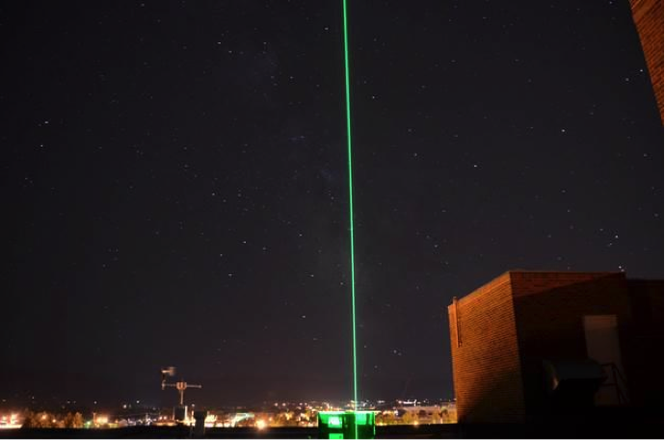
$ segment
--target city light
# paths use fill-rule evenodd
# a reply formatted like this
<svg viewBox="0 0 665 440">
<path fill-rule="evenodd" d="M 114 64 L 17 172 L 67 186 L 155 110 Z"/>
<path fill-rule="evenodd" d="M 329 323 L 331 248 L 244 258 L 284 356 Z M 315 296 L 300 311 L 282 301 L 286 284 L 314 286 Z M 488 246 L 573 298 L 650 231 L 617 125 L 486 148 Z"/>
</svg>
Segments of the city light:
<svg viewBox="0 0 665 440">
<path fill-rule="evenodd" d="M 256 427 L 260 430 L 262 430 L 266 428 L 267 427 L 267 423 L 265 420 L 261 419 L 256 421 Z"/>
<path fill-rule="evenodd" d="M 0 417 L 0 429 L 16 429 L 21 428 L 22 424 L 18 420 L 18 414 L 14 413 L 8 415 L 4 415 Z"/>
</svg>

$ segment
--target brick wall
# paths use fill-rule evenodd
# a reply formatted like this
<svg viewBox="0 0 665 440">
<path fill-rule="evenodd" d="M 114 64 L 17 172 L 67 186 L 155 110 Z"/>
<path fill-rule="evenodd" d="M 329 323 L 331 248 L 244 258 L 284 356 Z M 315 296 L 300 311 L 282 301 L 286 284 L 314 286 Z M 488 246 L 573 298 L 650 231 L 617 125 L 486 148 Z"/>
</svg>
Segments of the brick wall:
<svg viewBox="0 0 665 440">
<path fill-rule="evenodd" d="M 662 329 L 664 324 L 664 319 L 663 315 L 664 307 L 664 284 L 662 280 L 632 280 L 627 280 L 629 292 L 632 302 L 632 306 L 637 319 L 642 327 L 649 330 L 655 330 Z M 662 339 L 664 333 L 658 332 Z"/>
<path fill-rule="evenodd" d="M 627 280 L 624 273 L 528 272 L 508 272 L 452 304 L 448 309 L 454 379 L 459 421 L 465 423 L 494 423 L 544 420 L 550 411 L 542 360 L 582 360 L 587 358 L 584 315 L 616 315 L 621 356 L 631 405 L 661 418 L 663 391 L 663 282 Z"/>
<path fill-rule="evenodd" d="M 584 324 L 584 315 L 617 315 L 619 336 L 624 366 L 626 369 L 624 347 L 628 347 L 631 329 L 631 314 L 625 276 L 621 273 L 527 272 L 512 273 L 512 283 L 515 300 L 516 325 L 519 336 L 519 344 L 525 401 L 528 419 L 539 420 L 548 414 L 549 409 L 542 360 L 582 360 L 587 358 L 586 342 Z"/>
<path fill-rule="evenodd" d="M 663 375 L 663 358 L 664 336 L 662 329 L 664 325 L 663 313 L 664 309 L 663 281 L 628 280 L 628 289 L 634 317 L 630 344 L 626 349 L 625 357 L 630 361 L 626 366 L 631 392 L 631 403 L 645 410 L 662 415 L 664 386 Z"/>
<path fill-rule="evenodd" d="M 664 48 L 663 43 L 663 0 L 630 0 L 633 19 L 637 28 L 650 75 L 661 115 L 661 120 L 663 120 L 663 52 Z"/>
<path fill-rule="evenodd" d="M 524 407 L 518 348 L 511 290 L 510 273 L 506 273 L 449 306 L 448 310 L 452 352 L 454 384 L 457 402 L 458 420 L 463 423 L 489 423 L 522 422 L 524 418 Z"/>
</svg>

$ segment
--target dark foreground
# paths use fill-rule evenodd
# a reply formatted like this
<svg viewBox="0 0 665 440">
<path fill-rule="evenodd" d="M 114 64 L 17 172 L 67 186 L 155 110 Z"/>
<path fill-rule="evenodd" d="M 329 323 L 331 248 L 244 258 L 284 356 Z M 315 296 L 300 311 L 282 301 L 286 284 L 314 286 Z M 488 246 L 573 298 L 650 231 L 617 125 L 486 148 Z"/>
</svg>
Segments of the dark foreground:
<svg viewBox="0 0 665 440">
<path fill-rule="evenodd" d="M 377 438 L 418 438 L 425 439 L 434 438 L 451 439 L 474 438 L 652 438 L 663 438 L 664 431 L 662 419 L 650 422 L 632 423 L 628 421 L 616 421 L 604 424 L 565 423 L 533 425 L 507 424 L 479 425 L 450 424 L 444 425 L 399 426 L 390 426 L 376 427 Z M 100 439 L 115 438 L 120 439 L 199 438 L 188 427 L 130 427 L 114 429 L 34 429 L 0 430 L 0 438 L 83 438 Z M 231 438 L 244 439 L 259 438 L 294 439 L 317 438 L 317 428 L 270 428 L 260 431 L 254 428 L 213 428 L 206 430 L 204 438 Z"/>
</svg>

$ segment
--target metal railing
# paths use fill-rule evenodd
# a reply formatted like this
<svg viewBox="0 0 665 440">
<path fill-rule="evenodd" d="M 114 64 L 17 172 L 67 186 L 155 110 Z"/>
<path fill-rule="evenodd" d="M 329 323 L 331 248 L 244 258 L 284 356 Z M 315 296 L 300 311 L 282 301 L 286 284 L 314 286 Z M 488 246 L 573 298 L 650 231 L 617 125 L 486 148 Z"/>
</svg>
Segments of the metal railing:
<svg viewBox="0 0 665 440">
<path fill-rule="evenodd" d="M 612 378 L 612 382 L 606 382 L 601 385 L 603 387 L 614 387 L 617 397 L 619 405 L 628 405 L 630 402 L 628 398 L 626 390 L 628 389 L 626 379 L 622 371 L 617 366 L 615 363 L 605 363 L 600 365 L 606 372 L 609 370 L 608 378 Z"/>
</svg>

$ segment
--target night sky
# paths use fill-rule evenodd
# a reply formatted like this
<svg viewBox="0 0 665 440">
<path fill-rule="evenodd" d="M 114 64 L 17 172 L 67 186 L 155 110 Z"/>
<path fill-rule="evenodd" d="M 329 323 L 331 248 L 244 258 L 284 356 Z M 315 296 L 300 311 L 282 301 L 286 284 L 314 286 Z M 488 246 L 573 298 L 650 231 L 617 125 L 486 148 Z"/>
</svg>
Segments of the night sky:
<svg viewBox="0 0 665 440">
<path fill-rule="evenodd" d="M 73 400 L 111 404 L 132 400 L 168 405 L 176 402 L 176 392 L 159 390 L 159 367 L 177 365 L 179 376 L 205 388 L 187 393 L 187 400 L 208 406 L 281 400 L 351 398 L 351 370 L 348 202 L 340 0 L 153 1 L 19 1 L 0 4 L 0 118 L 2 227 L 0 397 L 8 402 Z M 349 1 L 353 125 L 360 396 L 370 398 L 453 398 L 446 306 L 508 269 L 624 271 L 632 278 L 663 278 L 663 128 L 627 1 Z"/>
</svg>

